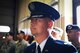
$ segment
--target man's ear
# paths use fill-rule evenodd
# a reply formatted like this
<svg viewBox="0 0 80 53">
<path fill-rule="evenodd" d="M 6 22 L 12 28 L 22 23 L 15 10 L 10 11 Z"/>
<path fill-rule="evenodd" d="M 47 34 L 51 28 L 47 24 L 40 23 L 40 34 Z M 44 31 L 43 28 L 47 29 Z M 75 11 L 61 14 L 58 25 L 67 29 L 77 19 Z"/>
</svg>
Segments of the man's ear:
<svg viewBox="0 0 80 53">
<path fill-rule="evenodd" d="M 52 27 L 54 23 L 53 21 L 49 21 L 48 25 L 49 23 L 49 28 L 53 28 Z"/>
</svg>

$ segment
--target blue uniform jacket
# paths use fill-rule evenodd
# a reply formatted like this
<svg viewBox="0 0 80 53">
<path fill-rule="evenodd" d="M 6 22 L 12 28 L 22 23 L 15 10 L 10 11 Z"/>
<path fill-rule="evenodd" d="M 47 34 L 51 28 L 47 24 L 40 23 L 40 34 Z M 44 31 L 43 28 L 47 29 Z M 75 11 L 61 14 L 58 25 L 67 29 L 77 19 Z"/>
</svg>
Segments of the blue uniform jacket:
<svg viewBox="0 0 80 53">
<path fill-rule="evenodd" d="M 42 53 L 78 53 L 76 49 L 73 45 L 69 44 L 65 44 L 65 42 L 57 40 L 54 40 L 50 37 L 49 37 L 43 49 Z M 28 47 L 24 50 L 24 53 L 37 53 L 35 51 L 36 47 L 36 43 L 34 43 Z"/>
</svg>

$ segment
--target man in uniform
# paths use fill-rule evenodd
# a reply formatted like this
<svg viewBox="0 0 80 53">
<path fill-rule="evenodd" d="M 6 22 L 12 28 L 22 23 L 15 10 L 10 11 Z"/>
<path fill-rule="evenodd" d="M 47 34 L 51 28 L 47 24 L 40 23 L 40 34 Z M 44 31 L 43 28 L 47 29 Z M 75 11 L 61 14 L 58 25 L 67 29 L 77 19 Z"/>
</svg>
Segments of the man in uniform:
<svg viewBox="0 0 80 53">
<path fill-rule="evenodd" d="M 80 53 L 80 48 L 79 35 L 80 30 L 79 26 L 75 25 L 67 25 L 66 28 L 66 30 L 69 42 L 71 43 L 78 49 L 79 53 Z"/>
<path fill-rule="evenodd" d="M 49 35 L 49 29 L 51 29 L 53 25 L 55 20 L 59 19 L 60 15 L 58 12 L 59 11 L 57 11 L 52 7 L 48 5 L 41 2 L 35 1 L 33 2 L 31 2 L 28 6 L 31 13 L 29 18 L 27 18 L 31 20 L 31 24 L 30 22 L 31 25 L 30 26 L 31 32 L 35 37 L 36 42 L 32 44 L 24 50 L 24 53 L 77 53 L 77 49 L 76 51 L 75 47 L 71 46 L 73 45 L 68 44 L 64 44 L 64 42 L 57 41 L 52 39 Z"/>
<path fill-rule="evenodd" d="M 14 52 L 19 53 L 23 53 L 24 49 L 28 46 L 28 42 L 25 40 L 24 39 L 25 33 L 22 31 L 21 30 L 19 34 L 17 34 L 17 36 L 19 41 L 17 42 L 16 47 L 16 51 Z"/>
<path fill-rule="evenodd" d="M 4 43 L 1 48 L 1 52 L 0 53 L 15 53 L 15 47 L 16 45 L 14 40 L 13 39 L 13 33 L 11 32 L 9 32 L 5 40 L 4 39 Z"/>
</svg>

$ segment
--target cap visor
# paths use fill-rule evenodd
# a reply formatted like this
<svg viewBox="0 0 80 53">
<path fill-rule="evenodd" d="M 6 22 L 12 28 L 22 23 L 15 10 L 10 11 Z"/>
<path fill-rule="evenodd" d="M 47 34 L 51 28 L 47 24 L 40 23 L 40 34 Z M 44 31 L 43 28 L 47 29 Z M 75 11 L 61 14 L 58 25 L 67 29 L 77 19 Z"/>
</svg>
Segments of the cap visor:
<svg viewBox="0 0 80 53">
<path fill-rule="evenodd" d="M 31 17 L 28 17 L 27 20 L 31 20 Z"/>
</svg>

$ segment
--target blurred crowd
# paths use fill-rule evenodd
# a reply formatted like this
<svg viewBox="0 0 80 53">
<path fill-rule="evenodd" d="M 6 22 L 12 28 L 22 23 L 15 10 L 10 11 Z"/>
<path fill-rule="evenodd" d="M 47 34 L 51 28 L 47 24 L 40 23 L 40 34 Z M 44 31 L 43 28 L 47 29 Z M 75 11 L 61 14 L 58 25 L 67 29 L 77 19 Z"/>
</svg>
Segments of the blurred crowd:
<svg viewBox="0 0 80 53">
<path fill-rule="evenodd" d="M 17 33 L 17 40 L 14 40 L 14 34 L 11 32 L 7 33 L 4 37 L 3 34 L 0 34 L 0 53 L 23 53 L 24 49 L 31 44 L 34 39 L 34 37 L 29 35 L 24 35 L 26 34 L 22 31 L 21 31 Z"/>
</svg>

